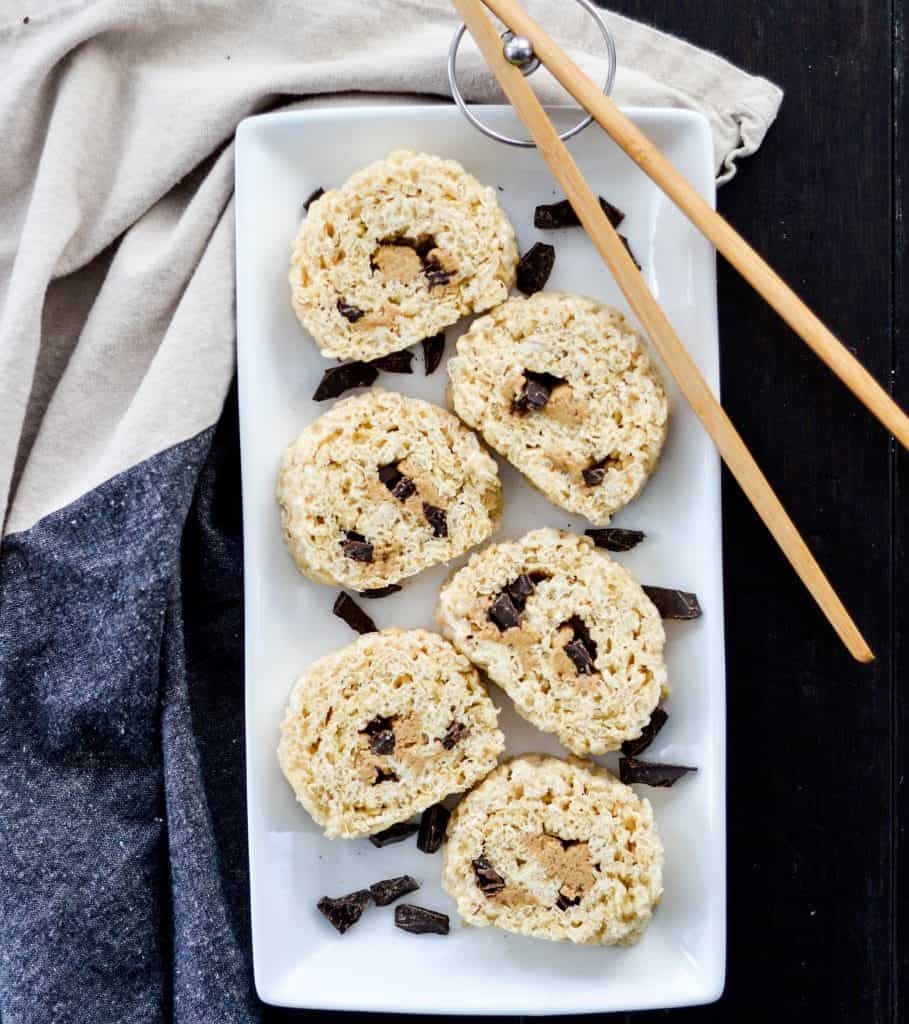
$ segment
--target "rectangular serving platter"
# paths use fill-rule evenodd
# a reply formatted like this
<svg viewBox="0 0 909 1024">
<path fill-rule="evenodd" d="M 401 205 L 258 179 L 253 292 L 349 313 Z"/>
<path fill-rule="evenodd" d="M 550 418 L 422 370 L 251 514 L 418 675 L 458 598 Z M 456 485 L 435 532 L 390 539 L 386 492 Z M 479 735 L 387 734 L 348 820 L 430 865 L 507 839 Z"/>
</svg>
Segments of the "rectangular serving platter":
<svg viewBox="0 0 909 1024">
<path fill-rule="evenodd" d="M 481 181 L 496 187 L 524 251 L 538 239 L 554 243 L 557 256 L 548 288 L 584 293 L 629 310 L 581 228 L 544 233 L 532 228 L 534 206 L 561 197 L 536 151 L 507 148 L 476 133 L 452 106 L 331 107 L 265 115 L 243 121 L 236 136 L 237 304 L 245 564 L 247 782 L 254 970 L 258 994 L 268 1004 L 315 1009 L 453 1014 L 563 1014 L 680 1006 L 711 1001 L 722 992 L 725 964 L 725 699 L 719 459 L 712 445 L 664 369 L 674 409 L 661 464 L 638 500 L 615 516 L 613 525 L 645 530 L 647 539 L 631 552 L 615 556 L 642 582 L 696 591 L 705 613 L 698 621 L 666 623 L 670 719 L 646 757 L 697 766 L 698 772 L 669 789 L 636 788 L 651 801 L 666 852 L 664 897 L 643 939 L 632 948 L 577 947 L 462 925 L 439 882 L 440 859 L 418 852 L 412 842 L 376 849 L 367 840 L 330 842 L 295 801 L 275 759 L 279 725 L 291 684 L 311 661 L 355 639 L 349 627 L 330 613 L 336 590 L 303 579 L 285 551 L 273 494 L 277 464 L 283 447 L 330 404 L 310 400 L 327 365 L 291 310 L 286 272 L 304 198 L 318 187 L 334 187 L 359 168 L 399 147 L 455 158 Z M 671 203 L 598 128 L 592 127 L 569 144 L 592 187 L 628 213 L 623 227 L 651 288 L 712 387 L 718 391 L 718 344 L 714 255 L 710 246 Z M 392 910 L 373 910 L 342 938 L 316 910 L 316 900 L 407 872 L 422 882 L 417 902 L 452 915 L 450 936 L 414 936 L 394 929 Z M 707 121 L 690 111 L 633 109 L 626 111 L 711 203 L 715 199 L 712 138 Z M 506 510 L 497 538 L 515 537 L 540 525 L 583 531 L 587 523 L 551 505 L 500 459 Z M 449 568 L 439 566 L 418 576 L 394 597 L 364 603 L 379 626 L 434 627 L 435 595 Z M 557 742 L 519 719 L 503 692 L 491 687 L 511 754 L 530 750 L 565 755 Z M 378 385 L 445 404 L 445 363 L 427 378 L 419 350 L 412 376 L 382 374 Z M 510 108 L 486 107 L 482 116 L 501 131 L 515 130 Z M 560 129 L 572 124 L 576 110 L 549 111 Z M 448 330 L 446 360 L 466 323 Z M 617 771 L 616 755 L 596 759 Z"/>
</svg>

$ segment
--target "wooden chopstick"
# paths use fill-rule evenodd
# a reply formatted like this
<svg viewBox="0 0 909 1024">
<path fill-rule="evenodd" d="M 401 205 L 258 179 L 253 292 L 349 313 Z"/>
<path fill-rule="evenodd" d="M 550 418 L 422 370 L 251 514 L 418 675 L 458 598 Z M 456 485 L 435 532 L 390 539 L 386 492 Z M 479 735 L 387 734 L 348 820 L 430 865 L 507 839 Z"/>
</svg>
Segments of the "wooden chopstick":
<svg viewBox="0 0 909 1024">
<path fill-rule="evenodd" d="M 599 203 L 520 70 L 505 61 L 501 40 L 481 0 L 452 0 L 477 45 L 530 134 L 626 298 L 686 398 L 712 438 L 726 464 L 801 579 L 853 657 L 864 663 L 873 660 L 873 653 L 830 584 L 729 419 L 645 283 L 620 238 L 601 209 Z"/>
<path fill-rule="evenodd" d="M 630 157 L 675 203 L 718 250 L 855 395 L 904 446 L 909 448 L 909 418 L 864 367 L 782 279 L 721 215 L 713 210 L 674 166 L 565 53 L 516 0 L 485 0 L 486 5 L 514 32 L 530 39 L 536 55 L 549 71 Z"/>
</svg>

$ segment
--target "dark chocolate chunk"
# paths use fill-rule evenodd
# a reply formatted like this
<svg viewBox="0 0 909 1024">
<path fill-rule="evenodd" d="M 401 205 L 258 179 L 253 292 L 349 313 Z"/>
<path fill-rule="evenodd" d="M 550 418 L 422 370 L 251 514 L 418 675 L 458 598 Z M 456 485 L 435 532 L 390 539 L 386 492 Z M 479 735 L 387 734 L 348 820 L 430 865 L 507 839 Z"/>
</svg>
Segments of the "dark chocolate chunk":
<svg viewBox="0 0 909 1024">
<path fill-rule="evenodd" d="M 390 584 L 383 587 L 370 589 L 358 592 L 360 596 L 369 599 L 379 599 L 401 591 L 402 587 L 397 584 Z"/>
<path fill-rule="evenodd" d="M 644 585 L 643 589 L 655 606 L 663 619 L 670 619 L 689 620 L 698 618 L 703 614 L 696 594 L 675 589 Z"/>
<path fill-rule="evenodd" d="M 525 253 L 521 257 L 517 266 L 516 277 L 516 286 L 524 294 L 530 296 L 542 290 L 547 283 L 553 267 L 555 258 L 555 250 L 553 246 L 542 242 L 537 242 Z"/>
<path fill-rule="evenodd" d="M 645 751 L 651 744 L 668 719 L 668 713 L 658 706 L 652 713 L 649 723 L 645 726 L 639 738 L 625 741 L 621 745 L 622 754 L 628 757 L 634 758 Z"/>
<path fill-rule="evenodd" d="M 437 507 L 427 502 L 423 502 L 423 510 L 424 516 L 432 529 L 435 537 L 443 538 L 448 536 L 447 517 L 445 510 Z"/>
<path fill-rule="evenodd" d="M 501 633 L 519 624 L 519 612 L 508 593 L 502 592 L 492 603 L 486 616 L 496 625 Z"/>
<path fill-rule="evenodd" d="M 326 370 L 313 396 L 313 400 L 320 401 L 336 398 L 349 389 L 361 387 L 369 387 L 375 382 L 378 376 L 378 370 L 374 367 L 363 362 L 355 361 L 330 368 Z"/>
<path fill-rule="evenodd" d="M 446 339 L 443 331 L 433 336 L 423 339 L 421 343 L 424 353 L 425 375 L 430 375 L 436 370 L 440 363 L 444 352 Z"/>
<path fill-rule="evenodd" d="M 308 212 L 311 204 L 322 196 L 325 192 L 324 188 L 320 187 L 314 190 L 304 201 L 302 205 L 303 212 Z"/>
<path fill-rule="evenodd" d="M 418 830 L 419 826 L 413 823 L 397 823 L 376 834 L 369 836 L 369 840 L 375 847 L 380 848 L 398 843 L 404 841 L 414 834 Z"/>
<path fill-rule="evenodd" d="M 443 749 L 452 750 L 456 744 L 467 735 L 469 731 L 466 725 L 458 721 L 452 721 L 447 728 L 446 732 L 441 741 Z"/>
<path fill-rule="evenodd" d="M 416 487 L 412 480 L 400 472 L 397 463 L 392 463 L 379 467 L 378 474 L 380 480 L 392 494 L 396 498 L 402 502 L 416 492 Z"/>
<path fill-rule="evenodd" d="M 621 781 L 626 784 L 639 783 L 655 787 L 667 788 L 671 786 L 680 778 L 688 773 L 698 771 L 695 767 L 675 765 L 644 761 L 630 757 L 622 757 L 619 762 L 620 776 Z"/>
<path fill-rule="evenodd" d="M 395 736 L 393 728 L 392 719 L 384 716 L 376 716 L 360 732 L 367 736 L 369 749 L 375 755 L 385 755 L 393 753 L 395 748 Z"/>
<path fill-rule="evenodd" d="M 437 247 L 436 241 L 433 236 L 427 236 L 419 241 L 406 243 L 411 244 L 421 261 L 425 261 L 431 251 Z"/>
<path fill-rule="evenodd" d="M 595 546 L 614 552 L 622 552 L 630 550 L 645 538 L 645 534 L 641 531 L 616 528 L 597 528 L 585 530 L 585 534 L 593 539 Z"/>
<path fill-rule="evenodd" d="M 524 370 L 524 383 L 521 391 L 512 402 L 512 411 L 518 413 L 524 413 L 532 410 L 544 408 L 548 402 L 553 389 L 559 385 L 565 383 L 564 379 L 548 373 Z"/>
<path fill-rule="evenodd" d="M 569 200 L 565 199 L 559 202 L 547 205 L 539 205 L 535 208 L 534 217 L 534 226 L 539 229 L 557 229 L 581 225 L 580 221 Z M 598 197 L 601 208 L 616 229 L 625 218 L 625 214 L 619 209 L 600 196 Z"/>
<path fill-rule="evenodd" d="M 428 808 L 422 813 L 417 841 L 417 848 L 421 851 L 428 854 L 436 853 L 444 840 L 450 814 L 443 804 L 439 803 Z"/>
<path fill-rule="evenodd" d="M 387 373 L 410 374 L 413 372 L 412 367 L 413 353 L 407 350 L 402 350 L 371 360 L 369 365 Z"/>
<path fill-rule="evenodd" d="M 370 890 L 360 890 L 337 898 L 324 897 L 318 901 L 317 908 L 342 935 L 359 920 L 370 901 Z"/>
<path fill-rule="evenodd" d="M 449 919 L 446 914 L 434 911 L 416 905 L 404 904 L 395 907 L 395 926 L 403 930 L 415 934 L 430 934 L 447 935 L 449 931 Z"/>
<path fill-rule="evenodd" d="M 447 270 L 435 259 L 430 259 L 425 262 L 423 272 L 427 280 L 429 289 L 438 286 L 444 286 L 448 284 L 453 276 L 452 272 Z"/>
<path fill-rule="evenodd" d="M 578 615 L 574 615 L 562 625 L 572 629 L 574 637 L 565 647 L 565 653 L 572 661 L 578 673 L 584 675 L 593 675 L 596 670 L 595 661 L 597 654 L 597 645 L 590 635 L 587 625 Z"/>
<path fill-rule="evenodd" d="M 374 546 L 369 542 L 367 542 L 364 536 L 353 531 L 346 531 L 346 539 L 340 543 L 346 557 L 356 561 L 367 563 L 373 563 Z"/>
<path fill-rule="evenodd" d="M 582 476 L 587 486 L 597 486 L 602 484 L 605 474 L 605 461 L 600 461 L 582 471 Z"/>
<path fill-rule="evenodd" d="M 496 872 L 486 857 L 482 856 L 472 861 L 477 886 L 488 897 L 496 895 L 505 888 L 505 879 Z"/>
<path fill-rule="evenodd" d="M 529 575 L 523 573 L 507 585 L 505 589 L 511 599 L 514 606 L 518 611 L 523 611 L 528 597 L 535 591 L 535 583 Z"/>
<path fill-rule="evenodd" d="M 398 782 L 398 777 L 395 772 L 391 771 L 387 772 L 378 767 L 375 780 L 374 780 L 373 785 L 377 785 L 384 782 L 389 781 Z"/>
<path fill-rule="evenodd" d="M 596 669 L 593 659 L 585 644 L 580 639 L 574 639 L 565 646 L 565 652 L 574 664 L 578 674 L 585 675 L 591 675 L 595 673 Z"/>
<path fill-rule="evenodd" d="M 628 253 L 638 270 L 640 271 L 642 268 L 630 246 L 628 238 L 620 233 L 618 236 L 623 243 Z"/>
<path fill-rule="evenodd" d="M 379 881 L 370 885 L 369 889 L 376 906 L 387 906 L 403 896 L 420 889 L 419 883 L 409 875 Z"/>
<path fill-rule="evenodd" d="M 377 630 L 374 622 L 346 593 L 341 592 L 336 599 L 332 607 L 333 614 L 340 618 L 355 631 L 361 634 L 366 634 Z"/>
<path fill-rule="evenodd" d="M 555 904 L 557 908 L 563 911 L 571 907 L 579 905 L 581 901 L 581 897 L 579 896 L 570 899 L 560 892 Z"/>
<path fill-rule="evenodd" d="M 354 323 L 361 319 L 365 314 L 363 310 L 351 304 L 349 304 L 342 299 L 339 299 L 336 304 L 338 312 L 351 323 Z"/>
</svg>

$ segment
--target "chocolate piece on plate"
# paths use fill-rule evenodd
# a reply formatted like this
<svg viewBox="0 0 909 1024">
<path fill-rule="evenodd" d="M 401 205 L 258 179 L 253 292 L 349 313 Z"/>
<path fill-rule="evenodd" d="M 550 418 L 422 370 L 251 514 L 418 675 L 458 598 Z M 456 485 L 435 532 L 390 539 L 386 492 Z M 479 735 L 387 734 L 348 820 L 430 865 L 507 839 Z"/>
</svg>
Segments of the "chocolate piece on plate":
<svg viewBox="0 0 909 1024">
<path fill-rule="evenodd" d="M 413 353 L 407 350 L 401 350 L 377 358 L 370 361 L 370 365 L 386 373 L 410 374 L 413 372 L 412 367 Z"/>
<path fill-rule="evenodd" d="M 630 246 L 628 238 L 624 235 L 620 233 L 619 236 L 632 260 L 639 271 L 643 268 L 639 262 Z"/>
<path fill-rule="evenodd" d="M 408 875 L 382 880 L 368 886 L 376 906 L 387 906 L 403 896 L 419 889 L 420 885 L 415 879 Z"/>
<path fill-rule="evenodd" d="M 437 334 L 422 340 L 421 344 L 423 348 L 424 356 L 424 363 L 425 375 L 431 375 L 438 367 L 444 353 L 446 339 L 443 331 Z"/>
<path fill-rule="evenodd" d="M 395 907 L 395 926 L 413 934 L 430 934 L 447 935 L 449 931 L 449 919 L 447 915 L 415 905 L 403 904 Z"/>
<path fill-rule="evenodd" d="M 698 618 L 703 614 L 696 594 L 676 589 L 644 585 L 643 589 L 655 606 L 663 619 L 689 620 Z"/>
<path fill-rule="evenodd" d="M 580 221 L 569 200 L 565 199 L 556 203 L 539 205 L 535 208 L 534 217 L 534 226 L 539 229 L 555 229 L 571 227 L 580 225 Z M 602 197 L 598 196 L 599 204 L 614 228 L 618 227 L 625 218 L 625 213 Z"/>
<path fill-rule="evenodd" d="M 525 253 L 521 257 L 517 266 L 516 277 L 516 287 L 523 293 L 528 296 L 535 294 L 544 288 L 550 276 L 555 260 L 555 250 L 553 246 L 542 242 L 537 242 Z"/>
<path fill-rule="evenodd" d="M 620 776 L 621 781 L 626 784 L 638 783 L 654 787 L 668 788 L 686 774 L 697 771 L 695 767 L 676 765 L 645 761 L 630 757 L 622 757 L 619 762 Z"/>
<path fill-rule="evenodd" d="M 369 836 L 369 840 L 375 847 L 380 848 L 398 843 L 404 841 L 417 832 L 419 827 L 416 823 L 405 822 L 392 825 L 380 832 Z"/>
<path fill-rule="evenodd" d="M 366 890 L 360 890 L 343 896 L 335 898 L 323 897 L 317 902 L 317 908 L 342 935 L 359 920 L 370 901 L 370 892 Z"/>
<path fill-rule="evenodd" d="M 622 552 L 630 550 L 645 538 L 645 534 L 641 531 L 616 528 L 594 528 L 585 530 L 585 534 L 591 538 L 596 546 L 609 551 Z"/>
<path fill-rule="evenodd" d="M 322 196 L 325 192 L 324 188 L 318 187 L 306 198 L 302 204 L 302 208 L 304 212 L 308 212 L 311 204 Z"/>
<path fill-rule="evenodd" d="M 363 362 L 355 361 L 330 368 L 326 370 L 313 396 L 313 400 L 320 401 L 336 398 L 349 389 L 361 387 L 369 387 L 376 381 L 379 371 L 374 367 Z"/>
<path fill-rule="evenodd" d="M 358 592 L 360 596 L 369 599 L 380 599 L 401 591 L 402 587 L 397 584 L 390 584 L 383 587 L 370 589 Z"/>
<path fill-rule="evenodd" d="M 417 843 L 417 848 L 422 852 L 429 854 L 437 852 L 443 842 L 450 817 L 450 813 L 443 804 L 439 803 L 426 809 L 421 818 Z"/>
<path fill-rule="evenodd" d="M 336 599 L 332 607 L 333 614 L 340 618 L 354 630 L 361 634 L 365 634 L 376 631 L 377 627 L 372 619 L 345 593 L 341 592 Z"/>
<path fill-rule="evenodd" d="M 650 720 L 643 729 L 640 737 L 624 741 L 621 746 L 622 754 L 628 757 L 635 758 L 646 750 L 652 743 L 668 719 L 668 714 L 663 708 L 658 706 L 652 713 Z"/>
</svg>

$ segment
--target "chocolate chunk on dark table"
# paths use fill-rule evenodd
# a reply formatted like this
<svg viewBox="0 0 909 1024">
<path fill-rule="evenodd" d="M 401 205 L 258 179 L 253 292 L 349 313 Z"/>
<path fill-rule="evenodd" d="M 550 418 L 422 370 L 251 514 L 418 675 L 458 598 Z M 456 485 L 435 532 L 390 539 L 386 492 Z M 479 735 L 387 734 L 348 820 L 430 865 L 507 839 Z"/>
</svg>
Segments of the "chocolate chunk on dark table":
<svg viewBox="0 0 909 1024">
<path fill-rule="evenodd" d="M 616 528 L 593 528 L 585 530 L 585 534 L 593 540 L 595 546 L 609 551 L 620 552 L 631 550 L 646 537 L 642 531 Z"/>
<path fill-rule="evenodd" d="M 372 845 L 379 848 L 399 843 L 407 839 L 418 831 L 419 825 L 415 823 L 406 822 L 393 824 L 384 830 L 369 836 L 369 840 Z"/>
<path fill-rule="evenodd" d="M 382 880 L 369 885 L 369 890 L 376 906 L 387 906 L 403 896 L 418 890 L 421 886 L 414 878 L 408 875 Z"/>
<path fill-rule="evenodd" d="M 696 594 L 676 589 L 645 585 L 642 588 L 656 607 L 662 618 L 666 619 L 689 620 L 698 618 L 703 614 Z"/>
<path fill-rule="evenodd" d="M 377 627 L 372 619 L 345 593 L 341 592 L 336 599 L 332 607 L 333 614 L 340 618 L 355 631 L 361 634 L 365 634 L 375 631 Z"/>
<path fill-rule="evenodd" d="M 411 904 L 400 904 L 395 909 L 395 926 L 413 934 L 428 934 L 447 935 L 449 931 L 449 919 L 446 914 Z"/>
<path fill-rule="evenodd" d="M 646 750 L 651 744 L 668 720 L 668 714 L 663 708 L 658 706 L 652 713 L 650 720 L 643 729 L 640 737 L 624 741 L 621 746 L 622 754 L 628 757 L 635 758 Z"/>
<path fill-rule="evenodd" d="M 342 935 L 359 920 L 370 901 L 370 891 L 363 889 L 337 898 L 323 897 L 317 902 L 317 908 Z"/>
<path fill-rule="evenodd" d="M 426 809 L 422 814 L 417 841 L 417 848 L 428 855 L 437 852 L 443 842 L 450 817 L 450 813 L 443 804 L 438 803 Z"/>
<path fill-rule="evenodd" d="M 444 331 L 422 340 L 421 344 L 423 348 L 424 356 L 424 372 L 426 376 L 432 374 L 438 367 L 444 354 L 445 344 L 445 336 Z"/>
<path fill-rule="evenodd" d="M 322 401 L 338 397 L 346 391 L 354 388 L 371 386 L 376 380 L 379 372 L 375 367 L 363 362 L 355 361 L 332 367 L 326 370 L 313 396 L 313 400 Z"/>
<path fill-rule="evenodd" d="M 644 761 L 630 757 L 622 757 L 619 762 L 620 776 L 621 781 L 626 784 L 639 783 L 654 787 L 668 788 L 686 774 L 697 771 L 695 767 Z"/>
<path fill-rule="evenodd" d="M 550 275 L 555 261 L 555 248 L 547 243 L 537 242 L 525 253 L 521 257 L 517 266 L 516 275 L 516 287 L 528 297 L 544 289 Z"/>
</svg>

